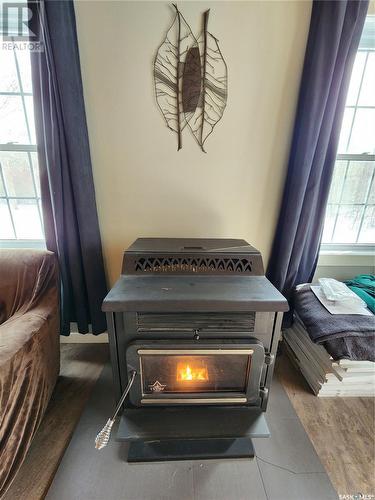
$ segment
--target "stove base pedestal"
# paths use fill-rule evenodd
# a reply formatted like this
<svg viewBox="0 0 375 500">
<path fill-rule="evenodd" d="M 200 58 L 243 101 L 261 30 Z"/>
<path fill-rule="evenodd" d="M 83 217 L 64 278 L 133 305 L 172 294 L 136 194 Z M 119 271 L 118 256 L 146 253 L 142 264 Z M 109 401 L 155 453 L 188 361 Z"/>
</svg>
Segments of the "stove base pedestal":
<svg viewBox="0 0 375 500">
<path fill-rule="evenodd" d="M 234 458 L 254 458 L 254 448 L 251 439 L 246 437 L 231 439 L 232 438 L 209 439 L 179 439 L 152 441 L 137 440 L 130 443 L 127 461 L 132 462 L 165 461 L 178 460 L 192 460 Z"/>
<path fill-rule="evenodd" d="M 200 440 L 248 438 L 269 437 L 270 433 L 263 411 L 254 407 L 229 407 L 213 406 L 185 407 L 167 407 L 127 409 L 122 413 L 117 434 L 117 441 L 138 441 L 151 442 L 181 440 Z"/>
<path fill-rule="evenodd" d="M 269 437 L 270 433 L 264 414 L 259 408 L 247 407 L 231 407 L 209 406 L 191 407 L 169 407 L 126 409 L 121 417 L 117 434 L 117 440 L 129 442 L 128 462 L 136 462 L 205 459 L 238 458 L 250 458 L 254 457 L 252 438 Z"/>
</svg>

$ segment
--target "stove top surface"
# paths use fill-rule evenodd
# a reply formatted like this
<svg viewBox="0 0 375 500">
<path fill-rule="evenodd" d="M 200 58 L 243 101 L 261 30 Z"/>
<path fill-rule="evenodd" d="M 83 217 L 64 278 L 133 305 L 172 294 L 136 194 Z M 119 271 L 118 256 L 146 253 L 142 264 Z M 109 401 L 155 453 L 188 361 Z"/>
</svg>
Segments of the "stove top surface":
<svg viewBox="0 0 375 500">
<path fill-rule="evenodd" d="M 245 254 L 243 253 L 259 254 L 259 251 L 250 245 L 249 243 L 242 239 L 212 238 L 138 238 L 126 251 L 126 253 L 166 253 L 176 253 L 203 254 L 207 253 L 230 254 Z"/>
<path fill-rule="evenodd" d="M 104 300 L 102 309 L 107 312 L 134 311 L 146 311 L 153 312 L 176 311 L 288 311 L 288 303 L 282 295 L 268 280 L 265 276 L 261 276 L 173 275 L 122 275 Z"/>
</svg>

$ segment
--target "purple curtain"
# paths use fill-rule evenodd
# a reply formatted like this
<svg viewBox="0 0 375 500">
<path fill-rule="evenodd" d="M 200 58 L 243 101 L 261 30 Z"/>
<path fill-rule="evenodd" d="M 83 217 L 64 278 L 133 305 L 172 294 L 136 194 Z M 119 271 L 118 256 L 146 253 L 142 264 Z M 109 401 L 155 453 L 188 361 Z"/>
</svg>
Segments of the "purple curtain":
<svg viewBox="0 0 375 500">
<path fill-rule="evenodd" d="M 339 1 L 320 1 L 314 0 L 312 8 L 312 13 L 293 135 L 287 174 L 279 217 L 267 274 L 271 282 L 289 299 L 295 286 L 300 283 L 311 282 L 316 267 L 323 228 L 325 212 L 337 150 L 341 125 L 352 68 L 358 47 L 368 7 L 368 1 L 343 0 Z"/>
<path fill-rule="evenodd" d="M 44 47 L 44 51 L 31 53 L 31 59 L 36 129 L 41 185 L 42 204 L 47 248 L 58 255 L 61 280 L 61 333 L 67 336 L 70 332 L 70 322 L 77 322 L 79 333 L 87 333 L 91 324 L 93 333 L 98 334 L 106 330 L 105 316 L 101 311 L 101 304 L 107 290 L 104 269 L 87 130 L 74 9 L 72 0 L 40 0 L 29 4 L 33 14 L 30 26 L 33 33 L 37 34 Z"/>
</svg>

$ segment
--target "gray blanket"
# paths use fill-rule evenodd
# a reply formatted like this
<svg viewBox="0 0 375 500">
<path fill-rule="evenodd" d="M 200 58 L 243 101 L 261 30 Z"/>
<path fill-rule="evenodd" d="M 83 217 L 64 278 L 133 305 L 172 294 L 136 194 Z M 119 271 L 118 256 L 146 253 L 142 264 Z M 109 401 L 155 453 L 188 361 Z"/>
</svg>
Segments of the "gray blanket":
<svg viewBox="0 0 375 500">
<path fill-rule="evenodd" d="M 374 335 L 370 335 L 367 337 L 354 337 L 337 338 L 333 340 L 324 342 L 323 345 L 327 351 L 334 360 L 347 359 L 359 361 L 370 361 L 375 362 L 375 344 Z"/>
<path fill-rule="evenodd" d="M 294 307 L 296 313 L 304 325 L 308 334 L 313 342 L 319 344 L 323 344 L 326 349 L 335 360 L 340 359 L 366 360 L 375 361 L 375 316 L 355 315 L 332 315 L 320 302 L 310 288 L 310 285 L 306 285 L 295 291 L 294 298 Z"/>
</svg>

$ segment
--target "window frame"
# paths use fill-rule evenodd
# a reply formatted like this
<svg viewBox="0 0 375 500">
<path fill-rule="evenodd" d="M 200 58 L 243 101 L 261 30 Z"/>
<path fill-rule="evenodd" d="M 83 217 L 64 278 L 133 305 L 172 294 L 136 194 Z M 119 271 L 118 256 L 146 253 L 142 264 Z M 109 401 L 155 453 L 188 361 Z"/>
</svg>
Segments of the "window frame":
<svg viewBox="0 0 375 500">
<path fill-rule="evenodd" d="M 352 205 L 363 207 L 360 223 L 356 237 L 356 242 L 350 243 L 331 243 L 325 242 L 320 245 L 320 253 L 343 253 L 345 252 L 359 254 L 374 254 L 375 250 L 375 242 L 371 243 L 358 243 L 358 241 L 365 217 L 366 207 L 375 205 L 372 203 L 368 203 L 371 191 L 375 186 L 375 165 L 374 167 L 365 198 L 364 203 L 353 203 Z M 349 133 L 347 138 L 346 147 L 347 151 L 352 137 L 357 111 L 361 109 L 375 109 L 375 105 L 363 105 L 359 104 L 363 84 L 370 53 L 374 53 L 375 49 L 372 39 L 372 35 L 375 24 L 374 23 L 375 16 L 367 15 L 368 20 L 365 24 L 360 44 L 357 53 L 366 52 L 366 57 L 363 66 L 361 78 L 359 82 L 357 95 L 355 100 L 355 104 L 345 105 L 345 109 L 354 109 Z M 358 162 L 375 162 L 375 153 L 365 152 L 359 154 L 353 153 L 337 153 L 335 161 L 347 161 L 344 180 L 341 187 L 340 198 L 339 202 L 332 204 L 338 206 L 333 229 L 331 234 L 333 237 L 341 205 L 349 205 L 341 202 L 344 190 L 347 173 L 351 161 Z"/>
<path fill-rule="evenodd" d="M 18 87 L 17 91 L 0 91 L 0 96 L 16 96 L 21 97 L 22 107 L 27 133 L 30 144 L 24 144 L 12 142 L 4 143 L 0 143 L 0 152 L 19 152 L 27 154 L 27 160 L 32 180 L 33 196 L 13 196 L 8 193 L 7 186 L 0 158 L 0 176 L 5 194 L 0 194 L 0 200 L 5 200 L 7 206 L 14 235 L 14 238 L 0 238 L 0 248 L 12 248 L 16 247 L 25 248 L 45 248 L 45 238 L 37 239 L 23 239 L 17 238 L 17 230 L 10 203 L 11 200 L 34 200 L 36 203 L 40 224 L 43 232 L 43 218 L 41 210 L 41 198 L 38 192 L 38 182 L 35 176 L 33 165 L 33 160 L 30 153 L 37 153 L 37 144 L 32 142 L 32 126 L 27 111 L 27 107 L 25 97 L 32 97 L 32 92 L 25 91 L 23 85 L 23 81 L 20 68 L 19 60 L 17 56 L 17 49 L 13 47 L 13 53 L 17 78 Z"/>
<path fill-rule="evenodd" d="M 375 185 L 375 165 L 366 195 L 364 203 L 353 203 L 353 205 L 358 205 L 363 206 L 363 211 L 359 228 L 357 234 L 356 243 L 321 243 L 321 251 L 328 252 L 332 251 L 343 252 L 366 253 L 373 252 L 375 249 L 375 243 L 358 243 L 358 240 L 364 219 L 366 208 L 375 204 L 368 202 L 372 186 Z M 336 157 L 336 161 L 351 161 L 362 162 L 360 161 L 369 162 L 375 162 L 375 155 L 365 153 L 363 154 L 338 154 Z M 341 203 L 341 201 L 344 189 L 348 167 L 347 165 L 344 181 L 341 188 L 340 201 L 333 204 L 338 206 L 347 205 L 347 203 Z M 337 221 L 339 213 L 339 210 L 337 210 L 335 225 Z M 332 235 L 334 230 L 333 228 Z"/>
</svg>

